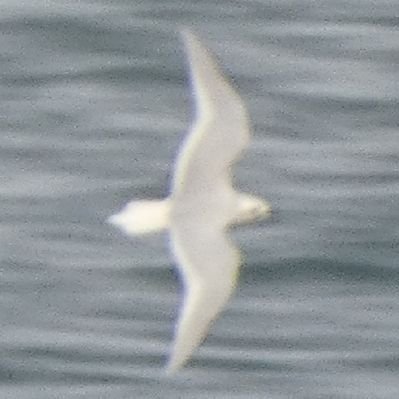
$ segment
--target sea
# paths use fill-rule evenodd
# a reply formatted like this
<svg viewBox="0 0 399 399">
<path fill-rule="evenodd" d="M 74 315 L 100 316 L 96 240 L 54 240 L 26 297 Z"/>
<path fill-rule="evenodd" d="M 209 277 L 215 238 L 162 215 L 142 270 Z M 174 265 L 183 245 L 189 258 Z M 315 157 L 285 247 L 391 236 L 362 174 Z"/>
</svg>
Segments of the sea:
<svg viewBox="0 0 399 399">
<path fill-rule="evenodd" d="M 399 395 L 399 2 L 392 0 L 222 0 L 218 1 L 146 0 L 0 0 L 0 399 L 99 399 L 209 398 L 220 399 L 397 399 Z M 173 376 L 164 374 L 183 288 L 165 234 L 143 237 L 128 237 L 105 221 L 132 199 L 161 198 L 168 195 L 176 154 L 195 114 L 181 29 L 190 29 L 211 50 L 247 105 L 252 125 L 252 143 L 233 169 L 236 188 L 263 197 L 271 203 L 274 212 L 269 220 L 233 229 L 230 234 L 244 255 L 236 292 L 187 366 Z"/>
</svg>

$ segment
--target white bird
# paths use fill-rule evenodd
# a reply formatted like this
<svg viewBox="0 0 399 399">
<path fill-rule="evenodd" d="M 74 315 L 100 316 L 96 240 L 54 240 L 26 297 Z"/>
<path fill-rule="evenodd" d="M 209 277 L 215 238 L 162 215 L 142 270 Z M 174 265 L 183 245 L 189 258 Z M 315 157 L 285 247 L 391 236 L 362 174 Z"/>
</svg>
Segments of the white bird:
<svg viewBox="0 0 399 399">
<path fill-rule="evenodd" d="M 167 367 L 167 372 L 174 372 L 184 365 L 207 334 L 210 325 L 222 310 L 234 290 L 241 261 L 240 253 L 228 236 L 226 231 L 229 226 L 259 220 L 267 216 L 271 209 L 269 203 L 254 196 L 235 191 L 232 185 L 231 166 L 250 141 L 250 128 L 246 109 L 240 97 L 225 78 L 211 55 L 194 34 L 184 30 L 183 35 L 188 54 L 193 89 L 196 102 L 196 116 L 189 133 L 182 144 L 175 163 L 171 194 L 164 200 L 132 201 L 119 213 L 110 217 L 109 221 L 131 235 L 150 233 L 168 229 L 171 243 L 171 250 L 179 267 L 183 281 L 184 296 L 175 330 L 174 343 Z"/>
</svg>

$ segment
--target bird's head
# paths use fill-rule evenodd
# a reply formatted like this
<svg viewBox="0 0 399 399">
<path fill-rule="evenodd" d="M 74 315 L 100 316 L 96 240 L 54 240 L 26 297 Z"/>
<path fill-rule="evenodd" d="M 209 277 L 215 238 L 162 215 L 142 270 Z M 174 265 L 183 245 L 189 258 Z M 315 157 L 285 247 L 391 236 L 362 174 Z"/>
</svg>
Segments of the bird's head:
<svg viewBox="0 0 399 399">
<path fill-rule="evenodd" d="M 238 210 L 237 215 L 234 221 L 234 224 L 242 224 L 256 221 L 264 219 L 268 217 L 271 213 L 271 207 L 269 203 L 261 198 L 254 196 L 246 194 L 240 194 L 238 201 Z"/>
</svg>

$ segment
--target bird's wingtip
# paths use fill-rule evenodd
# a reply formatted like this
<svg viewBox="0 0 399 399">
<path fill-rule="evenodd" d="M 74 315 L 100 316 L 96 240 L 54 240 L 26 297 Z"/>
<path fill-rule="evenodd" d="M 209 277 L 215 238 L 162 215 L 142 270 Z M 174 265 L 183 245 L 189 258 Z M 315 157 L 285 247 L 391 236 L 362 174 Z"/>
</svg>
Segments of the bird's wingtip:
<svg viewBox="0 0 399 399">
<path fill-rule="evenodd" d="M 170 377 L 176 374 L 178 371 L 182 366 L 182 365 L 177 362 L 175 357 L 172 355 L 171 355 L 164 369 L 165 375 Z"/>
<path fill-rule="evenodd" d="M 200 45 L 200 42 L 197 36 L 194 31 L 191 28 L 184 26 L 180 29 L 180 34 L 186 46 L 186 47 L 191 48 L 196 45 Z"/>
<path fill-rule="evenodd" d="M 180 34 L 184 39 L 189 38 L 195 36 L 191 28 L 187 26 L 183 26 L 179 28 Z"/>
</svg>

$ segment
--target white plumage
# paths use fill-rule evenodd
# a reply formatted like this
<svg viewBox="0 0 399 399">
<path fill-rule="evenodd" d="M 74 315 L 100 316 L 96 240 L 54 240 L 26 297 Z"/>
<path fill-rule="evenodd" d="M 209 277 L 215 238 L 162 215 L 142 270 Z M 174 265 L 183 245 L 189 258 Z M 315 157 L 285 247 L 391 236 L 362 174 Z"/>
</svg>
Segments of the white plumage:
<svg viewBox="0 0 399 399">
<path fill-rule="evenodd" d="M 171 239 L 171 250 L 179 267 L 184 285 L 184 294 L 176 327 L 174 342 L 167 368 L 169 372 L 175 371 L 184 365 L 205 337 L 211 323 L 223 308 L 234 290 L 240 264 L 240 253 L 230 240 L 226 231 L 230 225 L 254 221 L 266 217 L 270 211 L 270 205 L 262 199 L 235 191 L 231 179 L 231 166 L 249 142 L 250 130 L 246 108 L 238 95 L 225 78 L 211 55 L 191 32 L 185 30 L 183 34 L 188 54 L 193 89 L 196 102 L 196 115 L 193 125 L 183 143 L 176 161 L 171 195 L 164 200 L 132 201 L 119 213 L 110 217 L 109 221 L 120 227 L 129 234 L 143 234 L 168 229 Z"/>
</svg>

